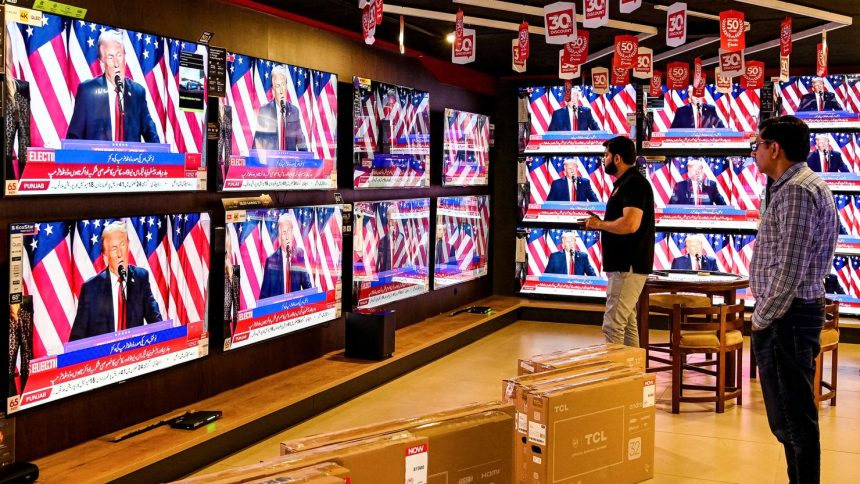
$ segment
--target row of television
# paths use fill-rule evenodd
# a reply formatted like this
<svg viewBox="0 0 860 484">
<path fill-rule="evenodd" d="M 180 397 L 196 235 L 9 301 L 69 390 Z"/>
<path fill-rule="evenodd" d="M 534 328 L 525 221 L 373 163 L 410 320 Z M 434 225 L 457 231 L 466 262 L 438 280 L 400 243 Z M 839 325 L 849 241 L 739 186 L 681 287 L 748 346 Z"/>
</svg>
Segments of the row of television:
<svg viewBox="0 0 860 484">
<path fill-rule="evenodd" d="M 518 228 L 519 258 L 517 262 L 517 275 L 521 293 L 569 296 L 606 297 L 607 282 L 602 266 L 602 248 L 599 232 L 558 227 L 550 228 L 531 228 Z M 689 270 L 704 273 L 729 273 L 748 277 L 751 258 L 757 236 L 750 234 L 733 234 L 717 231 L 703 233 L 673 232 L 657 232 L 655 238 L 654 270 Z M 825 281 L 825 289 L 828 295 L 841 300 L 840 310 L 848 314 L 860 314 L 860 255 L 837 254 L 833 259 L 831 273 Z M 744 291 L 739 291 L 739 296 L 751 305 L 755 299 Z"/>
<path fill-rule="evenodd" d="M 10 229 L 10 288 L 8 413 L 19 411 L 205 356 L 209 349 L 210 323 L 219 317 L 208 313 L 210 271 L 223 272 L 224 290 L 223 322 L 224 350 L 234 349 L 338 318 L 342 309 L 343 208 L 339 205 L 227 211 L 223 267 L 211 262 L 211 221 L 208 213 L 159 214 L 111 219 L 91 219 L 11 224 Z M 489 227 L 489 200 L 487 196 L 438 197 L 435 226 L 430 222 L 430 198 L 356 203 L 353 252 L 354 310 L 366 309 L 430 291 L 430 264 L 433 260 L 434 289 L 486 276 Z"/>
<path fill-rule="evenodd" d="M 214 157 L 207 153 L 206 132 L 209 62 L 206 45 L 45 13 L 39 22 L 22 21 L 20 16 L 5 17 L 7 88 L 2 99 L 5 123 L 5 195 L 179 191 L 206 190 L 208 160 L 216 160 L 219 190 L 297 190 L 337 188 L 337 75 L 230 52 L 226 54 L 226 94 L 218 104 L 219 137 Z M 429 182 L 430 109 L 428 92 L 354 77 L 354 187 L 360 188 L 428 186 Z M 484 185 L 488 183 L 490 125 L 487 116 L 447 109 L 444 133 L 443 182 L 447 185 Z"/>
</svg>

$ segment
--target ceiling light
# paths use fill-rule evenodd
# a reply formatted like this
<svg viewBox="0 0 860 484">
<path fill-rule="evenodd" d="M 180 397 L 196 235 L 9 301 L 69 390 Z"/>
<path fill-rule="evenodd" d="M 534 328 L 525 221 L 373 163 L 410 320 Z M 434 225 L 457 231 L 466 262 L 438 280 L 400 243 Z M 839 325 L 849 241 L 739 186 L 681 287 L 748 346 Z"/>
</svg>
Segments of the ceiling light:
<svg viewBox="0 0 860 484">
<path fill-rule="evenodd" d="M 453 33 L 449 33 L 445 38 L 445 39 L 449 44 L 453 44 L 455 39 L 455 34 Z"/>
</svg>

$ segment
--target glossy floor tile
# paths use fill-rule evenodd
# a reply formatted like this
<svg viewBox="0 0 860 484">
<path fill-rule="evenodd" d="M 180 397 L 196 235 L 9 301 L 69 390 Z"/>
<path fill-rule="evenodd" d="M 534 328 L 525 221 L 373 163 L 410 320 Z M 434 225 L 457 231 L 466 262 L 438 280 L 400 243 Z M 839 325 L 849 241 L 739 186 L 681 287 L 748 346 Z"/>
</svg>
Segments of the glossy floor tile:
<svg viewBox="0 0 860 484">
<path fill-rule="evenodd" d="M 501 379 L 516 374 L 517 359 L 537 354 L 600 343 L 604 340 L 598 326 L 519 321 L 481 340 L 349 401 L 312 419 L 278 433 L 242 451 L 200 470 L 200 474 L 251 464 L 278 455 L 280 441 L 381 421 L 412 416 L 474 402 L 500 399 Z M 748 342 L 745 348 L 743 405 L 728 404 L 724 414 L 715 414 L 713 404 L 683 403 L 679 415 L 671 414 L 671 375 L 667 372 L 658 373 L 658 392 L 655 461 L 655 483 L 727 482 L 732 483 L 785 483 L 785 460 L 782 448 L 769 431 L 758 381 L 748 379 Z M 860 469 L 860 345 L 841 344 L 839 355 L 839 390 L 836 408 L 822 403 L 820 414 L 822 453 L 822 483 L 856 482 Z M 710 377 L 691 374 L 689 378 L 707 382 Z"/>
</svg>

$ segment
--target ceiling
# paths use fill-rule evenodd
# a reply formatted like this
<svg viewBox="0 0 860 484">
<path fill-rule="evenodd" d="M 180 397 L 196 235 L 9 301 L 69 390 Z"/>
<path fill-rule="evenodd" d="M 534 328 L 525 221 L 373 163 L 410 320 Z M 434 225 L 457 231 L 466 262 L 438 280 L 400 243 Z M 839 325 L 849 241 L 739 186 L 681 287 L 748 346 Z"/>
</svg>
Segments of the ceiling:
<svg viewBox="0 0 860 484">
<path fill-rule="evenodd" d="M 532 26 L 542 27 L 543 21 L 541 17 L 495 9 L 458 4 L 451 0 L 385 0 L 386 7 L 398 6 L 451 14 L 462 8 L 466 17 L 466 28 L 475 28 L 477 36 L 476 61 L 468 67 L 499 77 L 557 76 L 559 45 L 547 45 L 540 35 L 531 34 L 531 53 L 526 74 L 515 74 L 511 68 L 511 41 L 517 36 L 515 31 L 470 25 L 468 19 L 472 17 L 516 23 L 526 20 Z M 860 0 L 794 0 L 792 4 L 819 9 L 821 5 L 828 11 L 854 18 L 851 25 L 828 32 L 829 66 L 832 72 L 860 72 L 860 51 L 857 40 L 860 36 Z M 743 11 L 751 27 L 746 36 L 747 47 L 778 39 L 780 22 L 786 17 L 785 11 L 759 6 L 775 0 L 761 0 L 755 5 L 733 0 L 687 1 L 688 10 L 714 15 L 730 9 Z M 357 0 L 258 0 L 260 3 L 361 34 L 361 16 Z M 453 28 L 453 22 L 427 19 L 408 15 L 405 19 L 405 44 L 408 48 L 444 60 L 451 60 L 451 47 L 444 38 Z M 671 50 L 665 43 L 666 13 L 654 7 L 671 5 L 675 0 L 653 1 L 643 0 L 641 7 L 631 14 L 620 14 L 617 0 L 607 0 L 610 8 L 610 19 L 636 23 L 657 28 L 657 36 L 640 41 L 641 46 L 652 48 L 656 56 Z M 806 39 L 795 41 L 791 58 L 791 72 L 808 73 L 815 68 L 816 45 L 822 37 L 817 34 Z M 703 38 L 719 36 L 718 21 L 688 16 L 687 45 Z M 602 27 L 590 31 L 590 55 L 613 45 L 614 36 L 631 32 L 614 28 Z M 719 45 L 718 40 L 654 64 L 660 70 L 668 61 L 690 61 L 697 56 L 706 59 L 716 56 Z M 383 24 L 377 27 L 376 39 L 396 44 L 399 32 L 399 15 L 385 13 Z M 825 25 L 828 21 L 793 14 L 793 29 L 795 33 Z M 778 69 L 778 47 L 747 55 L 747 59 L 763 60 L 768 69 Z M 518 0 L 517 4 L 542 8 L 553 0 Z M 610 66 L 611 55 L 591 60 L 587 66 Z M 582 0 L 576 0 L 577 9 L 581 14 Z"/>
</svg>

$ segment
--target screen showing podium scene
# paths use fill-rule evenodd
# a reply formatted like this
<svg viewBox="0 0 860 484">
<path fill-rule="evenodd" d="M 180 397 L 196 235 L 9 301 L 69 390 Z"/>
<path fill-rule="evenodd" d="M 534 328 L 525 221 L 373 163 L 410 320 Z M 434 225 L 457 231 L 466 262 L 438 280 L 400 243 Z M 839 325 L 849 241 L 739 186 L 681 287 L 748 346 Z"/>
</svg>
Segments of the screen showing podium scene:
<svg viewBox="0 0 860 484">
<path fill-rule="evenodd" d="M 210 218 L 208 213 L 185 213 L 172 215 L 152 215 L 115 219 L 87 219 L 72 221 L 17 223 L 10 225 L 10 356 L 8 412 L 16 412 L 203 357 L 207 354 L 209 336 L 206 317 L 210 263 Z"/>
<path fill-rule="evenodd" d="M 649 114 L 653 119 L 650 130 L 646 130 L 643 148 L 748 148 L 750 142 L 754 141 L 758 126 L 760 107 L 760 89 L 744 89 L 738 84 L 732 84 L 731 92 L 721 93 L 714 84 L 706 84 L 703 97 L 694 97 L 692 88 L 677 90 L 669 90 L 664 84 L 662 99 L 648 100 Z"/>
<path fill-rule="evenodd" d="M 775 88 L 780 115 L 793 115 L 802 119 L 812 128 L 835 129 L 860 128 L 860 75 L 856 74 L 834 75 L 822 77 L 814 76 L 793 76 L 786 82 L 778 83 Z"/>
<path fill-rule="evenodd" d="M 766 176 L 760 172 L 752 158 L 737 157 L 687 156 L 683 157 L 649 157 L 646 161 L 647 172 L 654 191 L 656 221 L 658 227 L 697 227 L 731 229 L 756 229 L 766 185 Z"/>
<path fill-rule="evenodd" d="M 374 202 L 356 202 L 354 206 L 355 217 L 353 263 L 353 295 L 356 309 L 371 308 L 427 292 L 429 288 L 429 261 L 430 201 L 428 197 L 421 199 L 397 200 Z"/>
<path fill-rule="evenodd" d="M 565 101 L 564 86 L 540 86 L 520 89 L 520 125 L 519 142 L 520 152 L 531 154 L 562 153 L 604 153 L 603 142 L 619 135 L 631 136 L 631 124 L 628 117 L 635 114 L 636 100 L 635 86 L 611 86 L 607 94 L 595 94 L 590 85 L 573 86 L 569 101 Z"/>
<path fill-rule="evenodd" d="M 206 190 L 205 132 L 208 62 L 208 49 L 205 45 L 34 11 L 28 18 L 42 17 L 38 25 L 23 23 L 7 9 L 5 20 L 6 52 L 5 64 L 7 79 L 3 99 L 3 113 L 6 125 L 5 152 L 5 195 L 81 194 L 115 192 L 160 192 Z"/>
<path fill-rule="evenodd" d="M 490 125 L 488 116 L 451 109 L 445 109 L 445 119 L 443 153 L 443 184 L 450 186 L 488 185 L 490 131 Z"/>
<path fill-rule="evenodd" d="M 489 203 L 489 196 L 442 197 L 438 198 L 434 248 L 434 288 L 444 287 L 478 278 L 487 274 L 488 266 L 487 254 L 490 218 Z"/>
<path fill-rule="evenodd" d="M 526 294 L 541 294 L 573 296 L 606 297 L 607 281 L 602 269 L 602 248 L 599 231 L 576 230 L 558 227 L 560 228 L 518 228 L 518 256 L 516 272 L 520 285 L 520 292 Z"/>
<path fill-rule="evenodd" d="M 337 75 L 329 73 L 228 52 L 226 60 L 227 70 L 226 96 L 219 100 L 219 133 L 217 153 L 219 188 L 225 191 L 252 190 L 291 190 L 328 189 L 336 187 L 337 110 Z"/>
<path fill-rule="evenodd" d="M 852 132 L 838 131 L 827 131 L 810 133 L 810 152 L 807 158 L 807 164 L 811 169 L 819 174 L 821 178 L 827 182 L 831 189 L 856 191 L 860 189 L 860 149 L 858 145 L 857 134 Z"/>
<path fill-rule="evenodd" d="M 233 349 L 310 327 L 339 317 L 341 305 L 341 279 L 343 240 L 342 231 L 342 209 L 340 205 L 327 206 L 229 211 L 226 215 L 227 224 L 226 228 L 224 274 L 225 288 L 224 311 L 224 350 Z"/>
<path fill-rule="evenodd" d="M 429 92 L 384 83 L 354 76 L 354 105 L 353 144 L 354 188 L 383 188 L 429 186 L 430 138 L 430 121 Z"/>
<path fill-rule="evenodd" d="M 526 172 L 526 185 L 519 188 L 524 192 L 518 198 L 525 213 L 522 220 L 528 221 L 558 223 L 576 223 L 588 217 L 588 211 L 602 215 L 605 209 L 605 204 L 613 187 L 614 178 L 604 173 L 603 156 L 536 155 L 520 158 L 520 170 Z"/>
</svg>

